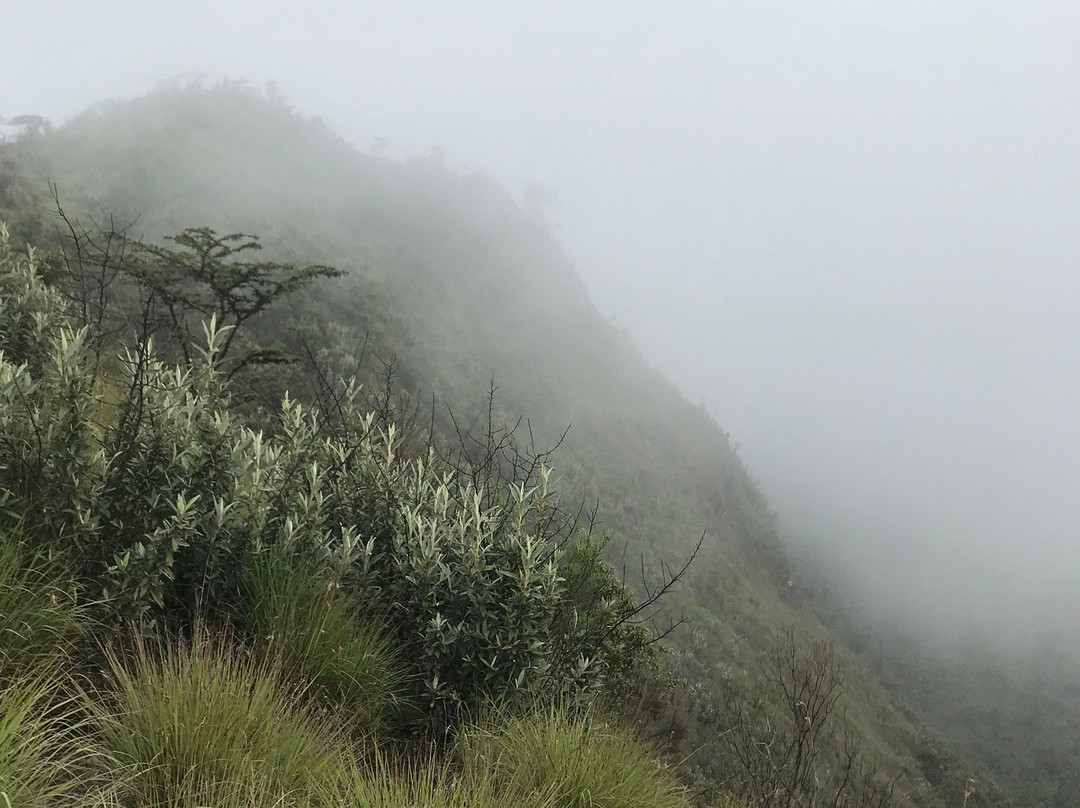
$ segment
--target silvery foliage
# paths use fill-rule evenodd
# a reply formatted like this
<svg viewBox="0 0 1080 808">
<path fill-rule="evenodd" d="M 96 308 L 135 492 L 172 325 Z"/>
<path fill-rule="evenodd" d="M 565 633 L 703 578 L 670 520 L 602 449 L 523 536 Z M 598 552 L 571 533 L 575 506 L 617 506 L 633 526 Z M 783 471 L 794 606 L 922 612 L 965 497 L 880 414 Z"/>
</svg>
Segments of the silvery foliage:
<svg viewBox="0 0 1080 808">
<path fill-rule="evenodd" d="M 602 649 L 553 632 L 573 633 L 580 622 L 565 615 L 574 608 L 559 569 L 560 555 L 537 527 L 556 504 L 546 467 L 533 486 L 480 487 L 461 472 L 448 469 L 433 452 L 406 457 L 397 431 L 358 407 L 359 387 L 350 384 L 332 430 L 314 409 L 286 397 L 273 438 L 243 426 L 229 413 L 228 388 L 215 363 L 225 331 L 213 319 L 205 325 L 205 347 L 189 365 L 178 367 L 157 360 L 149 344 L 127 352 L 113 363 L 90 363 L 85 346 L 87 333 L 67 325 L 61 299 L 37 276 L 33 251 L 18 253 L 0 229 L 0 508 L 25 539 L 69 556 L 81 564 L 84 588 L 113 614 L 153 631 L 189 623 L 198 615 L 227 616 L 241 608 L 239 579 L 246 560 L 272 548 L 290 548 L 322 564 L 329 587 L 346 587 L 385 620 L 419 670 L 424 707 L 435 720 L 450 719 L 464 708 L 514 693 L 586 693 L 602 684 Z M 593 625 L 579 637 L 608 636 Z"/>
</svg>

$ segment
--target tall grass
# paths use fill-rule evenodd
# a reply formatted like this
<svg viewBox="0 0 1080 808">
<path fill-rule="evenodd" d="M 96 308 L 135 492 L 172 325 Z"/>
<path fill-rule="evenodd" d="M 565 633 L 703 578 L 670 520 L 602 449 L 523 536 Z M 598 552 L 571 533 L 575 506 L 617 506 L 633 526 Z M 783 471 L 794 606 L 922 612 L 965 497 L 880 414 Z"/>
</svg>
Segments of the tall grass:
<svg viewBox="0 0 1080 808">
<path fill-rule="evenodd" d="M 506 716 L 463 730 L 458 742 L 458 749 L 466 775 L 482 778 L 493 776 L 510 805 L 529 799 L 530 795 L 538 793 L 550 794 L 556 808 L 686 808 L 688 801 L 684 790 L 648 746 L 635 739 L 629 731 L 598 718 L 568 716 L 565 710 L 553 707 L 519 716 Z"/>
<path fill-rule="evenodd" d="M 330 805 L 360 808 L 558 808 L 550 788 L 512 791 L 493 772 L 475 770 L 462 773 L 446 762 L 433 757 L 425 757 L 409 762 L 394 762 L 381 754 L 375 754 L 363 764 L 348 771 L 337 792 L 330 796 Z"/>
<path fill-rule="evenodd" d="M 405 675 L 380 624 L 364 612 L 348 594 L 310 564 L 283 550 L 260 552 L 246 563 L 243 579 L 246 611 L 240 618 L 257 650 L 280 663 L 285 672 L 303 682 L 309 695 L 334 710 L 355 729 L 372 733 L 401 710 Z"/>
<path fill-rule="evenodd" d="M 188 644 L 177 642 L 155 651 L 140 644 L 130 662 L 111 656 L 111 687 L 98 692 L 90 703 L 98 733 L 120 767 L 132 773 L 131 796 L 140 808 L 206 804 L 244 804 L 243 795 L 280 801 L 292 798 L 302 800 L 315 790 L 326 789 L 340 778 L 341 756 L 336 749 L 336 731 L 316 723 L 300 704 L 296 694 L 282 691 L 280 671 L 231 645 L 228 637 L 208 638 L 200 635 Z"/>
<path fill-rule="evenodd" d="M 53 670 L 63 661 L 82 632 L 82 626 L 72 587 L 65 584 L 63 568 L 58 564 L 30 551 L 10 533 L 0 531 L 0 687 L 24 675 L 34 675 Z"/>
<path fill-rule="evenodd" d="M 28 674 L 4 684 L 0 691 L 0 804 L 6 808 L 43 808 L 47 806 L 87 806 L 101 803 L 106 794 L 96 789 L 100 782 L 94 776 L 106 761 L 87 739 L 77 706 L 71 699 L 58 697 L 58 688 L 45 676 Z"/>
<path fill-rule="evenodd" d="M 87 737 L 77 702 L 62 691 L 61 669 L 82 629 L 79 612 L 71 589 L 64 585 L 64 568 L 31 551 L 15 539 L 12 532 L 0 532 L 0 806 L 6 807 L 91 804 L 100 795 L 93 790 L 95 768 L 104 761 Z"/>
</svg>

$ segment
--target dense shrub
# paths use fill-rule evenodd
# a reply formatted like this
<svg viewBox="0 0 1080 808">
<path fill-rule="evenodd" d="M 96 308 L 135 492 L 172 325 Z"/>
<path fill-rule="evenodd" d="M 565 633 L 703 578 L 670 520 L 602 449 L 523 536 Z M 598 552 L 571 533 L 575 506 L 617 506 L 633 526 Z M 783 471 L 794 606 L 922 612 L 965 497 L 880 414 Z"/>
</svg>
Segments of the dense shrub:
<svg viewBox="0 0 1080 808">
<path fill-rule="evenodd" d="M 569 601 L 559 565 L 561 554 L 536 527 L 544 522 L 544 510 L 556 507 L 546 468 L 534 487 L 478 485 L 472 477 L 448 466 L 432 451 L 410 459 L 402 449 L 398 431 L 357 406 L 359 389 L 347 390 L 328 438 L 318 414 L 293 401 L 285 401 L 279 434 L 273 445 L 280 503 L 285 503 L 276 541 L 308 557 L 323 559 L 336 581 L 385 618 L 410 659 L 419 668 L 420 700 L 437 726 L 455 719 L 463 710 L 515 694 L 600 686 L 600 679 L 584 675 L 601 647 L 585 647 L 582 641 L 592 638 L 567 621 L 556 620 Z M 569 633 L 559 641 L 555 635 L 559 626 Z"/>
<path fill-rule="evenodd" d="M 59 293 L 48 285 L 39 275 L 36 251 L 31 248 L 21 253 L 11 244 L 7 226 L 0 221 L 0 264 L 4 269 L 0 274 L 0 347 L 9 362 L 16 364 L 28 363 L 33 372 L 39 371 L 47 355 L 51 337 L 66 324 L 64 303 Z"/>
<path fill-rule="evenodd" d="M 500 504 L 485 506 L 482 492 L 431 471 L 427 465 L 418 461 L 409 476 L 398 529 L 385 547 L 373 546 L 362 585 L 396 614 L 399 624 L 418 627 L 411 644 L 420 654 L 425 695 L 432 707 L 453 711 L 462 705 L 475 707 L 477 694 L 498 700 L 513 692 L 546 687 L 559 672 L 552 669 L 551 624 L 559 603 L 561 581 L 550 548 L 525 526 L 528 510 L 543 506 L 548 490 L 526 491 L 520 488 Z"/>
<path fill-rule="evenodd" d="M 587 694 L 609 688 L 646 655 L 642 633 L 632 625 L 633 600 L 604 565 L 594 545 L 565 556 L 566 535 L 553 542 L 551 515 L 559 509 L 548 469 L 541 464 L 523 481 L 481 474 L 430 449 L 417 455 L 405 451 L 399 429 L 362 408 L 359 387 L 348 384 L 329 414 L 286 397 L 270 437 L 244 426 L 230 413 L 229 384 L 216 365 L 227 331 L 212 318 L 205 326 L 205 346 L 190 363 L 175 367 L 156 358 L 149 343 L 128 350 L 115 373 L 106 373 L 83 346 L 87 332 L 52 326 L 62 322 L 61 301 L 37 280 L 32 254 L 18 260 L 6 245 L 0 252 L 0 289 L 10 289 L 2 304 L 22 327 L 3 338 L 40 362 L 0 360 L 0 502 L 34 549 L 58 549 L 80 562 L 79 582 L 114 617 L 125 618 L 162 637 L 204 619 L 250 618 L 258 631 L 293 638 L 280 644 L 286 665 L 296 667 L 330 699 L 353 699 L 371 719 L 384 709 L 389 671 L 373 649 L 374 634 L 343 613 L 358 607 L 385 618 L 391 636 L 416 669 L 420 705 L 438 728 L 488 701 L 523 695 Z M 316 600 L 298 577 L 291 591 L 274 578 L 273 558 L 303 558 L 312 575 L 341 590 L 341 599 Z M 294 629 L 300 619 L 322 621 L 338 645 L 300 640 Z M 261 610 L 250 598 L 290 605 Z M 49 322 L 48 334 L 34 324 Z"/>
<path fill-rule="evenodd" d="M 623 584 L 612 567 L 601 558 L 606 542 L 586 536 L 567 548 L 560 565 L 560 574 L 563 578 L 562 601 L 556 615 L 552 633 L 553 653 L 563 667 L 587 681 L 603 683 L 594 693 L 601 696 L 609 709 L 624 710 L 629 708 L 628 701 L 637 701 L 635 691 L 646 681 L 648 689 L 665 690 L 671 683 L 663 670 L 654 635 L 642 628 L 639 605 L 632 590 Z M 650 694 L 660 698 L 660 693 Z"/>
<path fill-rule="evenodd" d="M 66 327 L 62 300 L 38 278 L 33 250 L 19 257 L 7 242 L 7 231 L 0 224 L 0 530 L 16 530 L 30 542 L 53 549 L 85 549 L 97 529 L 89 506 L 100 498 L 105 458 L 92 423 L 95 407 L 94 380 L 86 370 L 85 332 Z"/>
</svg>

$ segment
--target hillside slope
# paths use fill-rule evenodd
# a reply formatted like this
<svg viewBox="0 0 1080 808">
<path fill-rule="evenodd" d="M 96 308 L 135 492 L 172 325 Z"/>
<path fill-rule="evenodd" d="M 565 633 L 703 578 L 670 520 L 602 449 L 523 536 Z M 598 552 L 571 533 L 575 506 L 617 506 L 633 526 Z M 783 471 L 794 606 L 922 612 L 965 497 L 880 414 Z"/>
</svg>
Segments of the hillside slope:
<svg viewBox="0 0 1080 808">
<path fill-rule="evenodd" d="M 212 89 L 181 89 L 96 107 L 47 135 L 23 139 L 11 149 L 27 196 L 0 200 L 0 205 L 27 207 L 26 198 L 45 199 L 44 182 L 56 182 L 68 211 L 134 223 L 130 232 L 153 242 L 194 224 L 261 235 L 268 253 L 285 260 L 334 265 L 349 274 L 309 292 L 297 304 L 270 316 L 260 326 L 263 338 L 294 348 L 297 329 L 342 354 L 396 361 L 398 381 L 421 402 L 435 397 L 440 414 L 449 405 L 464 424 L 483 418 L 491 379 L 495 379 L 497 416 L 511 422 L 523 415 L 538 445 L 550 445 L 571 427 L 553 462 L 564 488 L 600 504 L 601 528 L 610 532 L 615 567 L 654 569 L 662 562 L 677 564 L 691 553 L 703 530 L 708 538 L 685 579 L 667 601 L 669 613 L 689 621 L 670 636 L 675 670 L 695 683 L 684 729 L 685 769 L 703 783 L 727 778 L 722 750 L 727 692 L 753 692 L 776 632 L 789 626 L 810 639 L 829 637 L 807 609 L 763 495 L 719 426 L 641 359 L 628 337 L 599 315 L 571 264 L 545 227 L 525 214 L 505 192 L 484 175 L 449 171 L 438 156 L 395 162 L 359 153 L 322 125 L 236 85 Z M 901 778 L 900 787 L 914 805 L 958 805 L 970 770 L 951 757 L 853 656 L 848 658 L 845 710 L 870 751 Z"/>
</svg>

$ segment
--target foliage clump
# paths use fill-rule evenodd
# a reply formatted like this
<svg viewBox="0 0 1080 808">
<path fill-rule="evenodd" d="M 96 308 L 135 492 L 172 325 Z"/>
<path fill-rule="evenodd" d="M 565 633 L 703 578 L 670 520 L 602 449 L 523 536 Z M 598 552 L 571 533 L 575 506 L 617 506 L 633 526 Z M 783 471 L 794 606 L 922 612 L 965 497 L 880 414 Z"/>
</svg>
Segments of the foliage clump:
<svg viewBox="0 0 1080 808">
<path fill-rule="evenodd" d="M 92 804 L 168 808 L 194 805 L 431 806 L 676 806 L 684 803 L 675 783 L 625 731 L 583 717 L 582 705 L 615 692 L 650 654 L 633 597 L 599 558 L 599 544 L 565 526 L 548 466 L 533 456 L 526 474 L 509 477 L 437 449 L 432 438 L 418 450 L 381 411 L 364 410 L 360 386 L 344 381 L 327 409 L 285 398 L 268 434 L 238 419 L 222 361 L 241 317 L 224 326 L 212 311 L 201 346 L 179 351 L 179 365 L 163 359 L 149 339 L 130 345 L 113 361 L 101 350 L 125 331 L 101 332 L 102 319 L 73 317 L 80 310 L 39 275 L 36 254 L 15 252 L 0 226 L 0 655 L 0 796 L 10 805 Z M 482 707 L 540 699 L 566 704 L 565 711 L 471 728 L 467 719 Z M 371 747 L 382 728 L 440 742 L 455 730 L 461 742 L 428 759 Z M 68 679 L 63 663 L 71 658 L 90 674 Z M 96 642 L 79 643 L 90 626 Z"/>
<path fill-rule="evenodd" d="M 410 451 L 395 424 L 363 409 L 359 386 L 345 383 L 330 412 L 285 397 L 270 435 L 246 427 L 233 415 L 230 386 L 219 364 L 233 329 L 211 316 L 193 360 L 174 366 L 159 358 L 149 341 L 135 345 L 115 364 L 93 361 L 86 347 L 88 327 L 65 326 L 63 301 L 38 279 L 33 253 L 21 259 L 4 243 L 0 288 L 15 290 L 0 299 L 19 327 L 4 334 L 0 347 L 0 433 L 6 450 L 0 462 L 0 498 L 32 548 L 49 547 L 78 561 L 78 583 L 110 621 L 127 620 L 151 636 L 190 630 L 200 619 L 235 622 L 256 638 L 274 637 L 282 658 L 333 699 L 356 699 L 357 709 L 387 708 L 400 674 L 393 668 L 386 638 L 409 660 L 417 703 L 433 728 L 448 727 L 484 703 L 529 695 L 591 697 L 616 685 L 627 669 L 648 657 L 632 599 L 593 552 L 565 552 L 575 542 L 551 529 L 558 507 L 549 469 L 541 463 L 523 481 L 487 476 L 428 447 Z M 297 640 L 301 621 L 323 624 L 320 641 Z M 287 584 L 276 568 L 288 559 L 304 561 Z M 9 350 L 40 361 L 15 361 Z"/>
</svg>

